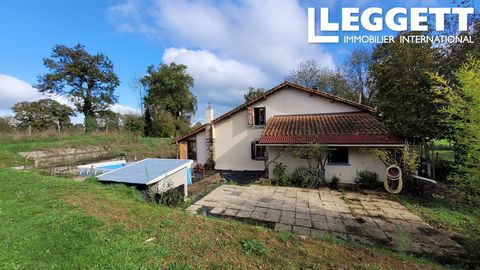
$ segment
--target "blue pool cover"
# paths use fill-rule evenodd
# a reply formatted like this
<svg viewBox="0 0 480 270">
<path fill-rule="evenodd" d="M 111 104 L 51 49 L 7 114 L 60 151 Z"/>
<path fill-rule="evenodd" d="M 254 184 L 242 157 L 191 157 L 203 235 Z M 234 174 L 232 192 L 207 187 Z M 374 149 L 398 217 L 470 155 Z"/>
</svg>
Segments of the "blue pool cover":
<svg viewBox="0 0 480 270">
<path fill-rule="evenodd" d="M 121 168 L 125 166 L 124 162 L 123 164 L 117 164 L 102 166 L 96 168 L 111 170 L 115 170 Z"/>
<path fill-rule="evenodd" d="M 144 184 L 148 185 L 157 182 L 178 171 L 185 168 L 190 168 L 192 162 L 191 160 L 165 159 L 149 158 L 143 160 L 103 174 L 98 176 L 99 181 L 115 182 L 135 184 Z M 188 173 L 192 170 L 187 170 L 187 181 L 192 178 Z"/>
</svg>

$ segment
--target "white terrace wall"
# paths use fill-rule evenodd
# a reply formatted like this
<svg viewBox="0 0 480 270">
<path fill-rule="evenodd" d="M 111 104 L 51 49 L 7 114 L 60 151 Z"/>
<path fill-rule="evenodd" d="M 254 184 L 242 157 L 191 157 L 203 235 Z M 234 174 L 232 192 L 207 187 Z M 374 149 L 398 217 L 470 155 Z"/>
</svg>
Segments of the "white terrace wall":
<svg viewBox="0 0 480 270">
<path fill-rule="evenodd" d="M 186 193 L 187 189 L 187 167 L 185 167 L 161 180 L 158 182 L 151 185 L 150 188 L 154 193 L 161 193 L 170 189 L 178 187 L 184 185 L 184 190 Z M 187 196 L 187 193 L 183 195 Z"/>
</svg>

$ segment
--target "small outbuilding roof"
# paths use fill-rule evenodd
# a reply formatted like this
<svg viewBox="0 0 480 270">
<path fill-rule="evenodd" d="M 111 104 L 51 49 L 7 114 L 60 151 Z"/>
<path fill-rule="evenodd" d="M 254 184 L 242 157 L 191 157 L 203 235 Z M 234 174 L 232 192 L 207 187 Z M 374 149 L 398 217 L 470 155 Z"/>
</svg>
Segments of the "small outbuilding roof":
<svg viewBox="0 0 480 270">
<path fill-rule="evenodd" d="M 259 144 L 280 144 L 304 144 L 313 143 L 335 145 L 399 145 L 403 144 L 403 140 L 387 131 L 382 124 L 374 117 L 368 113 L 364 112 L 354 112 L 352 113 L 339 113 L 317 114 L 293 115 L 281 115 L 273 116 L 268 122 L 259 140 Z"/>
<path fill-rule="evenodd" d="M 169 159 L 148 158 L 126 166 L 122 168 L 111 171 L 98 176 L 97 178 L 101 181 L 109 182 L 113 182 L 148 185 L 155 183 L 180 170 L 191 165 L 193 161 L 189 160 Z"/>
</svg>

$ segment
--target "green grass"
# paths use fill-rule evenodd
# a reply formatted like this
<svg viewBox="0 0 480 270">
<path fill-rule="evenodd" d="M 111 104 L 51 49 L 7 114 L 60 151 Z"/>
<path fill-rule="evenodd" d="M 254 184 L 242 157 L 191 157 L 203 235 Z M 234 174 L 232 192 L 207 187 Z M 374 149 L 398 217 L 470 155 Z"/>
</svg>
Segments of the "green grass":
<svg viewBox="0 0 480 270">
<path fill-rule="evenodd" d="M 295 236 L 275 233 L 266 228 L 250 226 L 240 222 L 193 216 L 183 211 L 142 202 L 135 190 L 119 185 L 102 185 L 93 181 L 75 182 L 65 178 L 43 176 L 35 173 L 0 169 L 0 269 L 207 269 L 323 269 L 327 268 L 334 269 L 437 269 L 442 267 L 432 261 L 396 255 L 392 252 L 377 252 L 373 249 L 329 242 L 310 238 L 301 241 Z M 246 238 L 254 253 L 263 249 L 262 256 L 245 253 Z"/>
<path fill-rule="evenodd" d="M 474 257 L 480 258 L 480 208 L 476 206 L 461 204 L 438 199 L 422 200 L 399 195 L 398 200 L 409 209 L 419 215 L 430 223 L 454 236 L 458 239 L 461 243 L 471 254 Z"/>
<path fill-rule="evenodd" d="M 30 136 L 22 135 L 0 135 L 0 167 L 24 165 L 24 159 L 17 153 L 26 151 L 41 150 L 56 148 L 62 148 L 75 147 L 79 148 L 91 146 L 108 146 L 110 149 L 110 156 L 117 156 L 125 154 L 136 154 L 141 156 L 166 157 L 173 157 L 175 154 L 175 146 L 170 144 L 171 139 L 167 138 L 143 138 L 136 134 L 128 133 L 91 133 L 93 134 L 80 133 L 68 134 L 42 133 Z"/>
<path fill-rule="evenodd" d="M 266 251 L 265 247 L 263 243 L 255 239 L 247 239 L 243 241 L 242 242 L 242 246 L 244 251 L 247 255 L 251 254 L 260 255 L 265 255 Z"/>
</svg>

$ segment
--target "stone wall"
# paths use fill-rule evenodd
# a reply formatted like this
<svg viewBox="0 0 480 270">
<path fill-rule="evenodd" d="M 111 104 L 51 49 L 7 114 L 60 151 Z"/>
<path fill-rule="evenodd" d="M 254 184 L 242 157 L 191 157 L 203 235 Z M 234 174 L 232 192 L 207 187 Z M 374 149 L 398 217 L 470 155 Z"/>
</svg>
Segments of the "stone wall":
<svg viewBox="0 0 480 270">
<path fill-rule="evenodd" d="M 34 167 L 47 167 L 61 165 L 74 164 L 84 160 L 93 160 L 101 158 L 106 158 L 111 156 L 110 152 L 108 147 L 104 146 L 89 146 L 91 147 L 79 148 L 57 148 L 44 150 L 40 150 L 27 152 L 21 152 L 18 154 L 25 158 L 26 162 L 33 162 Z"/>
</svg>

